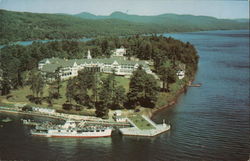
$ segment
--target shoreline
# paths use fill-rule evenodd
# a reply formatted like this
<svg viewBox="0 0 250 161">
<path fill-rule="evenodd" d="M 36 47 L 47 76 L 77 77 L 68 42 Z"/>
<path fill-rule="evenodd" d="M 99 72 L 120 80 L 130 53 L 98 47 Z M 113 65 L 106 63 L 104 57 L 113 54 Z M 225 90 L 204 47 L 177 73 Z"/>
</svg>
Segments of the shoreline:
<svg viewBox="0 0 250 161">
<path fill-rule="evenodd" d="M 157 108 L 152 109 L 149 117 L 150 117 L 151 120 L 156 114 L 165 109 L 168 109 L 174 106 L 178 101 L 178 100 L 182 94 L 186 92 L 189 84 L 191 84 L 194 80 L 194 78 L 193 78 L 186 84 L 185 84 L 183 88 L 179 89 L 177 93 L 176 93 L 174 98 L 172 100 L 171 99 L 169 103 L 160 107 L 155 107 Z"/>
<path fill-rule="evenodd" d="M 31 39 L 25 40 L 13 41 L 6 43 L 0 43 L 0 49 L 8 45 L 23 45 L 19 43 L 23 42 L 38 42 L 49 41 L 47 42 L 52 41 L 56 41 L 69 40 L 78 41 L 82 39 L 92 39 L 97 37 L 98 36 L 89 37 L 85 37 L 85 36 L 81 38 L 62 39 Z M 216 31 L 222 31 L 239 30 L 249 30 L 247 29 L 216 29 L 212 30 L 205 30 L 189 31 L 180 31 L 178 32 L 174 31 L 170 32 L 166 32 L 156 33 L 160 35 L 165 34 L 175 34 L 192 33 L 199 32 Z M 150 35 L 150 33 L 145 33 L 143 34 L 138 34 L 141 35 Z M 125 35 L 128 36 L 134 36 L 132 35 Z M 33 43 L 29 44 L 30 45 Z M 135 33 L 134 35 L 136 35 Z M 24 46 L 26 46 L 25 44 Z"/>
<path fill-rule="evenodd" d="M 165 109 L 170 108 L 175 105 L 178 101 L 178 100 L 180 97 L 186 90 L 184 90 L 188 87 L 184 87 L 181 89 L 176 93 L 174 98 L 167 104 L 160 107 L 156 107 L 154 110 L 153 108 L 151 114 L 150 118 L 151 118 L 155 115 L 161 111 Z"/>
<path fill-rule="evenodd" d="M 17 111 L 4 109 L 0 109 L 0 112 L 12 114 L 19 114 L 33 116 L 44 117 L 56 119 L 64 119 L 59 117 L 47 115 L 35 113 L 29 113 L 21 111 Z"/>
<path fill-rule="evenodd" d="M 193 78 L 192 80 L 188 82 L 188 84 L 186 84 L 180 89 L 176 92 L 174 97 L 173 99 L 169 101 L 169 103 L 160 107 L 156 107 L 147 112 L 146 113 L 148 114 L 143 113 L 146 115 L 150 118 L 154 117 L 156 114 L 165 109 L 170 108 L 176 104 L 181 95 L 187 91 L 188 85 L 193 82 Z M 56 119 L 65 119 L 69 117 L 65 115 L 70 115 L 81 116 L 88 117 L 90 118 L 95 116 L 80 115 L 72 114 L 58 113 L 66 116 L 56 116 L 44 114 L 38 113 L 30 113 L 22 111 L 15 110 L 11 109 L 9 109 L 5 107 L 5 109 L 1 109 L 0 107 L 0 112 L 3 112 L 13 114 L 18 114 L 34 116 L 43 117 L 51 118 Z M 98 117 L 94 117 L 97 119 L 98 119 Z M 144 110 L 143 112 L 145 112 Z"/>
</svg>

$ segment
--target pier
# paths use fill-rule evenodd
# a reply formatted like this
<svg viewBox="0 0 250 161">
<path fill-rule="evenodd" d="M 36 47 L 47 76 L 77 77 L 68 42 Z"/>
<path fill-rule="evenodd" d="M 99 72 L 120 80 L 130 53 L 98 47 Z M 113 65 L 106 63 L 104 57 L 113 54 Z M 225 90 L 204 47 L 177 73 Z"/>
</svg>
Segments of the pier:
<svg viewBox="0 0 250 161">
<path fill-rule="evenodd" d="M 201 87 L 202 84 L 200 83 L 196 83 L 198 84 L 193 84 L 187 85 L 190 87 Z"/>
<path fill-rule="evenodd" d="M 136 115 L 125 117 L 123 119 L 127 121 L 119 122 L 111 120 L 113 119 L 107 120 L 91 116 L 83 116 L 67 114 L 59 113 L 55 112 L 50 114 L 38 112 L 31 112 L 21 111 L 14 108 L 5 108 L 1 107 L 0 111 L 9 113 L 26 114 L 34 116 L 48 117 L 57 119 L 66 120 L 73 120 L 76 122 L 84 122 L 85 125 L 90 126 L 101 126 L 117 128 L 120 132 L 122 135 L 137 136 L 146 136 L 150 137 L 158 135 L 169 130 L 171 125 L 167 125 L 164 121 L 163 124 L 157 124 L 155 123 L 147 117 L 143 115 Z M 34 120 L 25 120 L 23 119 L 22 121 L 24 125 L 34 126 L 38 125 L 42 124 L 41 123 L 33 121 Z"/>
<path fill-rule="evenodd" d="M 131 136 L 143 136 L 150 137 L 158 135 L 169 130 L 170 129 L 170 125 L 165 124 L 165 122 L 162 123 L 164 124 L 156 124 L 151 120 L 147 117 L 143 115 L 142 116 L 138 115 L 136 115 L 134 116 L 128 117 L 128 121 L 134 126 L 132 127 L 124 128 L 120 128 L 119 131 L 120 131 L 122 135 Z"/>
</svg>

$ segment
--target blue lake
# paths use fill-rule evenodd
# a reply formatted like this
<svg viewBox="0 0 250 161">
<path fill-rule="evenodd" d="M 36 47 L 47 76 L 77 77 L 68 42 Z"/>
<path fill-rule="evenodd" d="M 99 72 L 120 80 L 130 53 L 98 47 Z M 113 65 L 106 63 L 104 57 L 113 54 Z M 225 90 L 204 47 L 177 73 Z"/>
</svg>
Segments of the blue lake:
<svg viewBox="0 0 250 161">
<path fill-rule="evenodd" d="M 250 150 L 250 127 L 249 118 L 250 114 L 249 91 L 249 31 L 245 30 L 233 30 L 229 31 L 212 31 L 174 34 L 164 34 L 164 36 L 170 36 L 183 41 L 188 41 L 195 45 L 200 57 L 199 68 L 197 72 L 195 82 L 203 84 L 200 88 L 190 87 L 187 92 L 181 96 L 175 107 L 161 111 L 154 116 L 153 120 L 159 123 L 165 118 L 172 125 L 172 129 L 168 132 L 153 138 L 133 137 L 126 137 L 116 134 L 111 138 L 85 139 L 74 139 L 30 137 L 28 128 L 21 125 L 19 120 L 24 116 L 19 116 L 0 114 L 0 119 L 8 116 L 15 120 L 9 123 L 0 123 L 3 127 L 0 130 L 0 160 L 85 160 L 89 161 L 93 160 L 118 161 L 153 161 L 158 160 L 171 161 L 175 160 L 210 161 L 218 160 L 233 161 L 245 161 L 249 158 Z M 38 120 L 43 121 L 41 118 L 34 118 Z"/>
<path fill-rule="evenodd" d="M 34 42 L 39 42 L 44 43 L 56 41 L 62 41 L 65 39 L 60 40 L 60 39 L 56 40 L 35 40 L 25 41 L 21 41 L 10 43 L 13 45 L 21 45 L 25 46 L 30 45 Z M 93 39 L 91 38 L 83 38 L 79 39 L 73 39 L 69 41 L 79 41 L 83 42 L 88 41 Z M 0 45 L 0 49 L 6 46 L 7 45 Z"/>
</svg>

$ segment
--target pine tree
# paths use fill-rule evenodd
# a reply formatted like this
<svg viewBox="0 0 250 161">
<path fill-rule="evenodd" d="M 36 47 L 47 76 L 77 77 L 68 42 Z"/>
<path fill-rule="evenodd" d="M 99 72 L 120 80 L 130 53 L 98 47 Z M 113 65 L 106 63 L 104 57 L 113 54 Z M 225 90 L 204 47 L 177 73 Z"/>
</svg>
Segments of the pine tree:
<svg viewBox="0 0 250 161">
<path fill-rule="evenodd" d="M 145 70 L 143 70 L 141 66 L 133 73 L 133 74 L 130 81 L 129 87 L 129 91 L 127 95 L 129 103 L 130 104 L 135 107 L 136 106 L 153 107 L 154 107 L 155 103 L 157 99 L 158 89 L 157 85 L 157 81 L 155 79 L 152 75 L 146 73 Z"/>
<path fill-rule="evenodd" d="M 43 89 L 45 85 L 45 84 L 42 74 L 38 71 L 34 71 L 34 69 L 31 73 L 30 80 L 30 84 L 31 84 L 30 88 L 32 91 L 34 96 L 35 94 L 37 98 L 40 95 L 41 98 L 43 95 Z"/>
<path fill-rule="evenodd" d="M 173 64 L 169 61 L 166 61 L 163 65 L 159 67 L 159 72 L 158 72 L 163 83 L 163 91 L 169 92 L 170 90 L 169 91 L 169 86 L 170 84 L 175 82 L 176 80 L 176 76 L 177 78 L 176 73 L 177 73 L 176 69 L 175 69 Z"/>
</svg>

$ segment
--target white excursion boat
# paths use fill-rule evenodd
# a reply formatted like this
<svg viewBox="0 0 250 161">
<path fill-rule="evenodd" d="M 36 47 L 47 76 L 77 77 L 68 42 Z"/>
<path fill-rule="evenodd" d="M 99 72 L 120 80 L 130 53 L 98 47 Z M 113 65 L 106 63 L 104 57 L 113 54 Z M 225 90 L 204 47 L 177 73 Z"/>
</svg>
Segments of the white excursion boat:
<svg viewBox="0 0 250 161">
<path fill-rule="evenodd" d="M 31 130 L 31 134 L 34 136 L 56 137 L 75 137 L 88 138 L 105 137 L 109 137 L 111 136 L 112 128 L 108 127 L 100 126 L 85 126 L 85 123 L 83 122 L 78 122 L 67 120 L 64 125 L 60 125 L 46 124 L 37 125 L 35 129 Z"/>
</svg>

